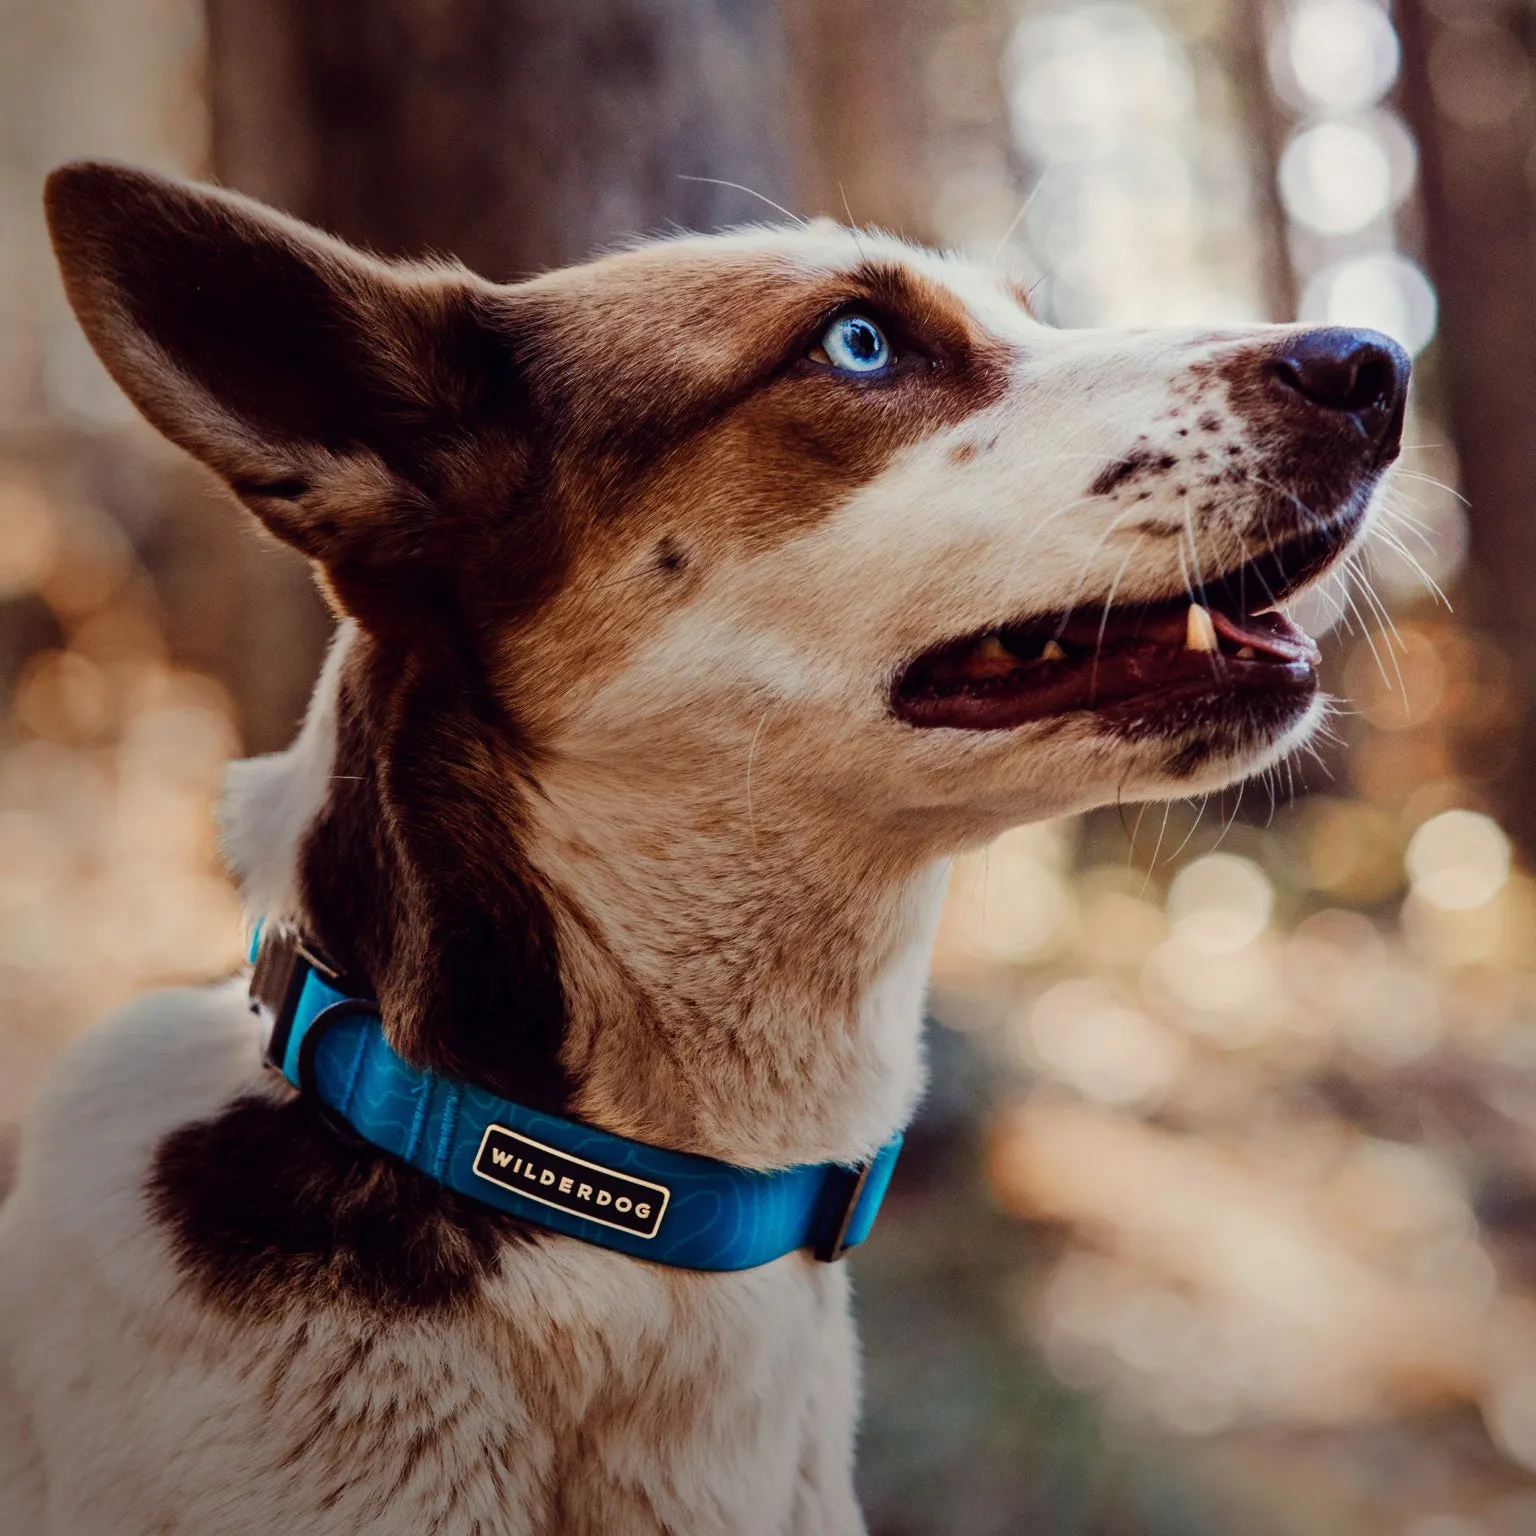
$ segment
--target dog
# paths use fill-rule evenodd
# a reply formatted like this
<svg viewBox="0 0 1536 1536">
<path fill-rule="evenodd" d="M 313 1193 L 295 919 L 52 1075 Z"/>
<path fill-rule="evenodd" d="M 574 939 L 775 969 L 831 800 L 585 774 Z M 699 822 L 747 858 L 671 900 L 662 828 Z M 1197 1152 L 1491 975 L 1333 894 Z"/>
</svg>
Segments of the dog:
<svg viewBox="0 0 1536 1536">
<path fill-rule="evenodd" d="M 446 263 L 386 263 L 235 194 L 106 163 L 75 163 L 50 177 L 46 210 L 70 302 L 104 364 L 155 428 L 212 469 L 269 531 L 310 559 L 340 622 L 306 720 L 289 751 L 232 765 L 221 813 L 227 855 L 282 974 L 250 1005 L 245 978 L 142 998 L 70 1048 L 32 1110 L 0 1224 L 0 1528 L 9 1536 L 187 1533 L 850 1533 L 864 1529 L 851 1481 L 859 1374 L 843 1246 L 861 1182 L 911 1116 L 922 1089 L 921 1018 L 928 956 L 951 857 L 1016 824 L 1114 801 L 1191 796 L 1257 772 L 1301 746 L 1324 714 L 1315 647 L 1282 607 L 1358 545 L 1402 437 L 1409 359 L 1378 333 L 1301 327 L 1055 332 L 1008 273 L 826 221 L 657 240 L 507 286 Z M 464 1191 L 367 1137 L 271 1041 L 298 958 L 375 1031 L 390 1066 L 622 1148 L 766 1186 L 787 1169 L 849 1170 L 841 1237 L 737 1268 L 650 1259 L 637 1208 L 672 1197 L 667 1180 L 633 1183 L 629 1214 L 573 1215 L 556 1149 L 488 1126 Z M 519 1145 L 537 1205 L 509 1193 Z"/>
</svg>

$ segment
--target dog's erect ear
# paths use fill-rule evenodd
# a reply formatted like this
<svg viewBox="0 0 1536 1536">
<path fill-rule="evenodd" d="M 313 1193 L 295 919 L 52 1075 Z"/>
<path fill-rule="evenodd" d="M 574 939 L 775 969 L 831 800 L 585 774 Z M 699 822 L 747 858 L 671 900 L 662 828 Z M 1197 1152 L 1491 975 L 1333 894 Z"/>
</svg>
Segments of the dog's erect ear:
<svg viewBox="0 0 1536 1536">
<path fill-rule="evenodd" d="M 518 407 L 507 293 L 453 266 L 388 264 L 238 195 L 109 163 L 81 162 L 54 171 L 45 190 L 49 224 L 68 295 L 87 336 L 118 384 L 159 431 L 217 471 L 274 533 L 338 574 L 414 562 L 432 544 L 435 515 L 432 452 L 489 420 L 507 426 Z"/>
</svg>

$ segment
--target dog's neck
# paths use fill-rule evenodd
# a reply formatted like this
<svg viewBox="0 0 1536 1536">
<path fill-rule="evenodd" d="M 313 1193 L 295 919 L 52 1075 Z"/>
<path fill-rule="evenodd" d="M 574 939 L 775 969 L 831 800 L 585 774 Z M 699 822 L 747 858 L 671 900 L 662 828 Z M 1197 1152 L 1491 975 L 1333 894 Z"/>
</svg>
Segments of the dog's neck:
<svg viewBox="0 0 1536 1536">
<path fill-rule="evenodd" d="M 630 794 L 620 767 L 561 764 L 546 779 L 533 855 L 563 898 L 557 906 L 569 1017 L 566 1059 L 578 1084 L 580 1113 L 634 1136 L 702 1150 L 754 1166 L 848 1158 L 872 1152 L 906 1120 L 920 1085 L 919 1029 L 932 932 L 948 869 L 932 862 L 917 870 L 888 867 L 855 844 L 774 822 L 763 807 L 753 828 L 736 797 L 680 772 L 663 778 L 635 765 L 646 792 Z"/>
<path fill-rule="evenodd" d="M 851 1159 L 871 1153 L 905 1122 L 921 1089 L 921 1012 L 932 936 L 948 872 L 943 860 L 879 858 L 855 842 L 829 847 L 829 829 L 774 815 L 771 800 L 752 818 L 690 775 L 561 760 L 543 767 L 518 856 L 534 871 L 551 915 L 563 1012 L 559 1061 L 569 1085 L 568 1112 L 618 1134 L 753 1166 Z M 252 913 L 306 919 L 302 851 L 334 788 L 338 766 L 338 695 L 352 637 L 345 626 L 325 667 L 303 730 L 287 752 L 232 765 L 222 812 L 226 845 Z M 460 1052 L 462 1075 L 496 1083 L 496 1069 Z M 378 878 L 365 867 L 337 872 L 343 880 Z"/>
</svg>

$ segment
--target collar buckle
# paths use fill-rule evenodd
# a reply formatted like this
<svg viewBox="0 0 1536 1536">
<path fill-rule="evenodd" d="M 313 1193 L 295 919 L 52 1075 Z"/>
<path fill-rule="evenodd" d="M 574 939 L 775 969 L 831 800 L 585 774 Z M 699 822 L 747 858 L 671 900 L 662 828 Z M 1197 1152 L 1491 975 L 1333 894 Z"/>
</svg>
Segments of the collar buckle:
<svg viewBox="0 0 1536 1536">
<path fill-rule="evenodd" d="M 812 1250 L 814 1258 L 821 1262 L 838 1262 L 852 1246 L 847 1241 L 848 1232 L 873 1166 L 871 1161 L 867 1160 L 851 1167 L 837 1169 L 838 1184 L 833 1207 L 821 1238 Z"/>
<path fill-rule="evenodd" d="M 282 1073 L 301 995 L 311 969 L 331 984 L 340 980 L 341 972 L 324 959 L 292 927 L 263 924 L 249 988 L 252 1012 L 268 1011 L 273 1019 L 264 1052 L 265 1063 Z"/>
</svg>

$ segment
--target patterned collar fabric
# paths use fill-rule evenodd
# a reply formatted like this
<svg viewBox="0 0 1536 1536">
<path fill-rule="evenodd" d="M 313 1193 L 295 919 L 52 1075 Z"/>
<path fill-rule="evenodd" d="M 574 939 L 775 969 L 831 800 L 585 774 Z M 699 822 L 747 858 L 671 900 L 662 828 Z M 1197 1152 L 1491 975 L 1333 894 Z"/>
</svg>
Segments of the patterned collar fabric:
<svg viewBox="0 0 1536 1536">
<path fill-rule="evenodd" d="M 900 1133 L 863 1166 L 803 1165 L 765 1172 L 651 1146 L 517 1104 L 478 1087 L 414 1067 L 388 1045 L 375 1003 L 346 993 L 290 931 L 274 928 L 253 941 L 252 1003 L 273 1027 L 267 1060 L 295 1087 L 313 1098 L 336 1128 L 392 1155 L 465 1196 L 554 1231 L 654 1262 L 696 1270 L 729 1271 L 756 1267 L 803 1248 L 822 1260 L 834 1260 L 867 1238 L 902 1144 Z"/>
</svg>

